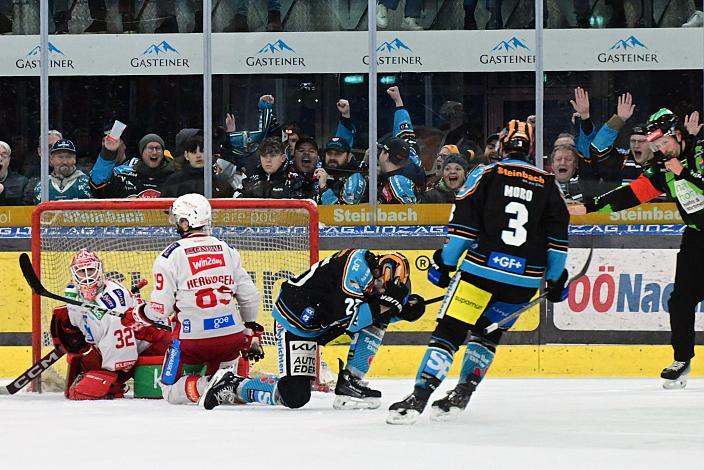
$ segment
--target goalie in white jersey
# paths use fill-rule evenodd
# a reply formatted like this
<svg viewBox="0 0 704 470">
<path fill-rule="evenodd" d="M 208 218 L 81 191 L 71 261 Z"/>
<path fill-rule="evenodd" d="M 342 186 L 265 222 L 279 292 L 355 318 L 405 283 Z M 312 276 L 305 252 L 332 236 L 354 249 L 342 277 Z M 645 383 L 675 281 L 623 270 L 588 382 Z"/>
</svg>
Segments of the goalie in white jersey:
<svg viewBox="0 0 704 470">
<path fill-rule="evenodd" d="M 65 305 L 54 308 L 51 324 L 51 333 L 55 345 L 67 352 L 68 371 L 65 393 L 66 397 L 73 400 L 90 400 L 123 397 L 126 382 L 132 374 L 139 355 L 163 356 L 168 346 L 169 336 L 167 332 L 148 326 L 133 328 L 122 324 L 119 317 L 88 310 L 79 306 Z M 102 263 L 96 254 L 82 249 L 74 256 L 70 267 L 73 283 L 66 287 L 65 296 L 81 299 L 85 302 L 92 303 L 99 307 L 121 313 L 141 302 L 121 283 L 104 276 Z"/>
<path fill-rule="evenodd" d="M 129 310 L 123 321 L 127 324 L 137 323 L 148 324 L 173 315 L 172 343 L 165 357 L 161 383 L 164 398 L 175 404 L 198 402 L 207 382 L 207 377 L 222 367 L 237 364 L 241 358 L 258 360 L 264 356 L 257 336 L 263 329 L 256 321 L 259 305 L 259 294 L 251 278 L 242 266 L 239 253 L 228 245 L 210 234 L 211 208 L 207 199 L 200 194 L 187 194 L 175 200 L 170 210 L 169 218 L 182 238 L 169 246 L 157 257 L 153 267 L 154 285 L 150 303 Z M 207 364 L 206 377 L 182 376 L 183 364 Z"/>
</svg>

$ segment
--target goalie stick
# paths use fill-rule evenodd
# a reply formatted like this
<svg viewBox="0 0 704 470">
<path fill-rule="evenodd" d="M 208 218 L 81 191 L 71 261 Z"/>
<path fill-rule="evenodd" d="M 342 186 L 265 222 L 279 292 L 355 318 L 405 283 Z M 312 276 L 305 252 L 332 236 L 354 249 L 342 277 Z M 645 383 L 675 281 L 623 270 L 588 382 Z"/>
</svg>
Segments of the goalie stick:
<svg viewBox="0 0 704 470">
<path fill-rule="evenodd" d="M 494 331 L 517 318 L 523 313 L 534 306 L 538 304 L 547 297 L 550 292 L 546 290 L 533 300 L 512 314 L 497 322 L 491 324 L 484 329 L 484 334 L 488 334 Z M 569 279 L 565 287 L 568 288 L 575 281 L 585 275 L 589 267 L 592 258 L 593 248 L 590 249 L 586 262 L 580 271 Z"/>
<path fill-rule="evenodd" d="M 82 307 L 92 312 L 99 312 L 102 314 L 107 314 L 123 318 L 124 314 L 75 299 L 67 297 L 48 291 L 42 284 L 35 272 L 29 256 L 25 253 L 21 253 L 19 260 L 20 267 L 24 277 L 30 287 L 37 295 L 49 298 L 73 305 Z M 150 326 L 167 331 L 171 331 L 171 327 L 157 323 L 154 323 Z"/>
<path fill-rule="evenodd" d="M 56 346 L 36 363 L 18 377 L 12 382 L 6 386 L 0 386 L 0 395 L 11 395 L 16 393 L 25 387 L 31 382 L 37 378 L 66 354 L 62 349 Z M 143 279 L 130 290 L 134 294 L 138 294 L 140 289 L 144 287 L 147 283 L 147 279 Z"/>
</svg>

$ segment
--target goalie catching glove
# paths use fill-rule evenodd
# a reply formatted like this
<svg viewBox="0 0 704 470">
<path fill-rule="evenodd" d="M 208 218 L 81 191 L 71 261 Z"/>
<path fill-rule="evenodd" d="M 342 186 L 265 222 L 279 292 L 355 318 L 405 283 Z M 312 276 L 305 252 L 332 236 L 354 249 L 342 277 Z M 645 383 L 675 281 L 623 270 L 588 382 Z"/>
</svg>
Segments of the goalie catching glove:
<svg viewBox="0 0 704 470">
<path fill-rule="evenodd" d="M 264 351 L 261 345 L 261 337 L 264 331 L 264 327 L 256 322 L 245 322 L 245 328 L 244 332 L 247 339 L 241 350 L 242 357 L 248 360 L 252 360 L 256 362 L 264 358 Z"/>
<path fill-rule="evenodd" d="M 50 331 L 54 345 L 67 353 L 81 354 L 87 351 L 89 347 L 82 332 L 70 322 L 68 310 L 67 306 L 62 306 L 54 308 L 50 326 Z"/>
</svg>

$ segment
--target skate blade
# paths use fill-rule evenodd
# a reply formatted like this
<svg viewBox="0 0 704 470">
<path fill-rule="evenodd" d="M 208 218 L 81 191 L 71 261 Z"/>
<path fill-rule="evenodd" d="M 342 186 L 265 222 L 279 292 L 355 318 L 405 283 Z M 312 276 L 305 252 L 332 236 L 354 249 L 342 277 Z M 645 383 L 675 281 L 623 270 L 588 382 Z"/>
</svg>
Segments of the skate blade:
<svg viewBox="0 0 704 470">
<path fill-rule="evenodd" d="M 415 423 L 420 415 L 421 414 L 414 410 L 408 410 L 403 414 L 399 412 L 394 410 L 390 410 L 387 416 L 386 421 L 387 424 L 396 425 L 410 425 Z"/>
<path fill-rule="evenodd" d="M 667 390 L 671 390 L 684 389 L 687 384 L 687 377 L 681 377 L 674 380 L 669 380 L 665 379 L 662 384 L 663 388 Z"/>
<path fill-rule="evenodd" d="M 337 410 L 369 409 L 376 409 L 380 407 L 380 399 L 371 397 L 363 399 L 359 399 L 347 396 L 337 395 L 333 404 L 333 408 Z"/>
<path fill-rule="evenodd" d="M 431 412 L 430 419 L 437 422 L 448 422 L 455 421 L 459 415 L 462 410 L 454 407 L 450 408 L 450 410 L 446 412 L 440 408 L 432 407 Z"/>
</svg>

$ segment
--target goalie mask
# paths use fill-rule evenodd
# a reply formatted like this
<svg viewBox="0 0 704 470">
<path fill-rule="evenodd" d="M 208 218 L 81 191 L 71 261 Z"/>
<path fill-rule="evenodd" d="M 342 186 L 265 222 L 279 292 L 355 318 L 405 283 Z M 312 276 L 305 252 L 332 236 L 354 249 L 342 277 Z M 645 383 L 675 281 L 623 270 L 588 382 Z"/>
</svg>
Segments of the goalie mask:
<svg viewBox="0 0 704 470">
<path fill-rule="evenodd" d="M 181 196 L 176 199 L 172 205 L 169 212 L 169 222 L 177 227 L 178 233 L 183 236 L 189 229 L 203 229 L 206 233 L 210 234 L 211 214 L 211 207 L 209 201 L 203 196 L 199 194 L 193 193 Z M 180 224 L 183 219 L 187 221 L 189 226 L 188 230 L 184 230 Z"/>
<path fill-rule="evenodd" d="M 374 280 L 370 288 L 374 291 L 371 293 L 379 293 L 384 291 L 385 286 L 398 280 L 399 284 L 404 284 L 408 286 L 410 291 L 410 265 L 407 259 L 402 253 L 395 252 L 379 255 L 376 259 L 376 265 L 372 270 Z"/>
<path fill-rule="evenodd" d="M 72 278 L 80 293 L 81 297 L 88 301 L 94 301 L 104 284 L 104 279 L 102 263 L 101 259 L 94 253 L 83 249 L 74 256 L 70 267 Z"/>
</svg>

